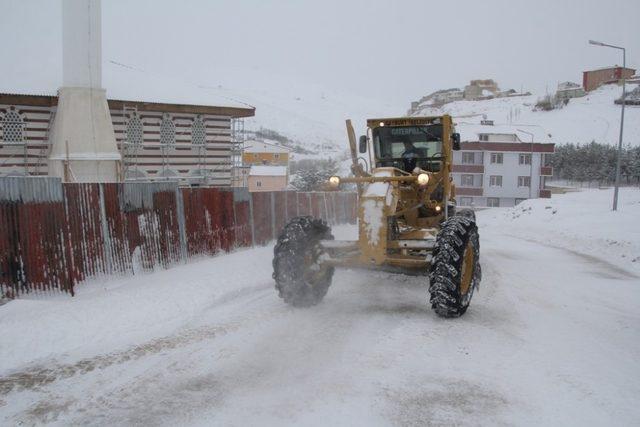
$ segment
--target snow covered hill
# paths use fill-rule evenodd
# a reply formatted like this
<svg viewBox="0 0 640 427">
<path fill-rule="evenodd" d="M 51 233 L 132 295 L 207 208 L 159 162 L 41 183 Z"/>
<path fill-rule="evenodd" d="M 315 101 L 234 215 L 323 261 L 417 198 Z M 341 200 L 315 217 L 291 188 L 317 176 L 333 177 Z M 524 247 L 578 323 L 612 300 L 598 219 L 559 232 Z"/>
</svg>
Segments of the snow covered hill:
<svg viewBox="0 0 640 427">
<path fill-rule="evenodd" d="M 607 85 L 587 94 L 585 97 L 571 99 L 564 108 L 550 111 L 534 111 L 534 107 L 541 95 L 534 95 L 515 97 L 495 98 L 490 100 L 472 101 L 455 101 L 438 108 L 422 104 L 414 114 L 419 115 L 430 115 L 451 114 L 459 124 L 477 124 L 485 117 L 490 120 L 494 120 L 496 124 L 511 124 L 515 127 L 541 127 L 552 142 L 557 144 L 568 143 L 588 143 L 592 141 L 617 145 L 619 136 L 620 106 L 613 103 L 622 95 L 622 88 L 615 85 Z M 624 142 L 633 146 L 640 146 L 640 106 L 626 106 L 625 114 Z M 627 90 L 632 90 L 635 86 L 628 86 Z"/>
<path fill-rule="evenodd" d="M 394 115 L 401 109 L 399 105 L 395 105 L 379 100 L 333 90 L 308 81 L 301 75 L 286 76 L 274 74 L 264 70 L 219 67 L 213 76 L 203 77 L 197 81 L 180 76 L 173 76 L 163 72 L 145 70 L 115 61 L 104 61 L 104 78 L 109 97 L 164 102 L 173 102 L 212 105 L 252 106 L 256 108 L 256 116 L 245 120 L 245 128 L 248 132 L 247 138 L 255 138 L 254 132 L 262 130 L 274 132 L 288 139 L 286 144 L 300 152 L 307 152 L 306 157 L 334 157 L 347 150 L 345 120 L 351 117 L 357 130 L 363 131 L 366 118 L 375 116 Z M 266 142 L 283 143 L 262 136 L 258 138 Z"/>
<path fill-rule="evenodd" d="M 591 190 L 528 201 L 514 208 L 493 208 L 478 212 L 483 280 L 466 314 L 460 319 L 438 319 L 427 306 L 427 278 L 372 272 L 338 270 L 325 300 L 316 307 L 297 310 L 279 300 L 271 276 L 271 245 L 197 261 L 168 270 L 128 277 L 103 278 L 79 287 L 77 295 L 15 300 L 0 307 L 0 420 L 2 425 L 359 425 L 383 426 L 392 425 L 636 425 L 640 422 L 638 360 L 640 353 L 640 272 L 638 259 L 640 191 L 626 187 L 621 193 L 621 210 L 609 211 L 612 190 Z M 337 239 L 354 238 L 353 226 L 333 229 Z"/>
</svg>

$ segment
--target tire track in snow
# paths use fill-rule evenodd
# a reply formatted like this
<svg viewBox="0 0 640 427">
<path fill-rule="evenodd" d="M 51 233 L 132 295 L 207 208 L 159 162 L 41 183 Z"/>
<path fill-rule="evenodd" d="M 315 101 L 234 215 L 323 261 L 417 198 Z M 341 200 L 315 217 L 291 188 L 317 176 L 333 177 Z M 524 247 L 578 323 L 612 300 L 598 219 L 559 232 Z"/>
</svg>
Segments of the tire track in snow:
<svg viewBox="0 0 640 427">
<path fill-rule="evenodd" d="M 136 360 L 151 354 L 183 347 L 202 341 L 210 340 L 237 330 L 250 321 L 258 321 L 262 316 L 255 316 L 245 317 L 244 321 L 215 325 L 206 325 L 196 328 L 183 329 L 178 333 L 168 336 L 155 339 L 122 351 L 86 358 L 73 363 L 65 364 L 54 364 L 50 366 L 44 366 L 40 365 L 28 367 L 14 373 L 0 377 L 0 396 L 4 396 L 14 391 L 35 389 L 57 381 L 79 375 L 85 374 L 97 369 L 101 369 L 114 365 Z M 229 293 L 213 302 L 206 310 L 212 309 L 246 297 L 254 297 L 256 293 L 267 292 L 266 286 L 256 286 L 242 289 Z"/>
<path fill-rule="evenodd" d="M 640 279 L 640 276 L 628 271 L 601 258 L 564 247 L 544 242 L 529 238 L 521 237 L 509 234 L 505 234 L 505 236 L 516 239 L 532 243 L 549 248 L 559 250 L 570 254 L 579 259 L 584 263 L 598 267 L 603 271 L 593 271 L 594 274 L 598 274 L 604 278 L 609 279 L 625 280 L 632 279 Z"/>
</svg>

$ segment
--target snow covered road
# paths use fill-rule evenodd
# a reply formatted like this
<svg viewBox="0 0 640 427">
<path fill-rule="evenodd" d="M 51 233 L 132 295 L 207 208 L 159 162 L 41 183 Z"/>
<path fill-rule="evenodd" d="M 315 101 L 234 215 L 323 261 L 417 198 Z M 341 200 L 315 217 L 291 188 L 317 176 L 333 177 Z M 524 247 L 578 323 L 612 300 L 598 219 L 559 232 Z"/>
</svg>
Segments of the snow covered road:
<svg viewBox="0 0 640 427">
<path fill-rule="evenodd" d="M 490 220 L 491 210 L 479 213 L 484 280 L 466 315 L 458 319 L 440 319 L 427 307 L 427 279 L 373 272 L 338 271 L 326 299 L 317 307 L 296 310 L 283 304 L 273 288 L 270 247 L 246 250 L 152 274 L 110 281 L 106 289 L 96 283 L 73 299 L 13 301 L 0 309 L 0 424 L 209 425 L 637 425 L 640 421 L 640 366 L 640 278 L 636 271 L 573 248 L 565 248 Z M 338 235 L 344 237 L 355 230 L 341 226 Z"/>
</svg>

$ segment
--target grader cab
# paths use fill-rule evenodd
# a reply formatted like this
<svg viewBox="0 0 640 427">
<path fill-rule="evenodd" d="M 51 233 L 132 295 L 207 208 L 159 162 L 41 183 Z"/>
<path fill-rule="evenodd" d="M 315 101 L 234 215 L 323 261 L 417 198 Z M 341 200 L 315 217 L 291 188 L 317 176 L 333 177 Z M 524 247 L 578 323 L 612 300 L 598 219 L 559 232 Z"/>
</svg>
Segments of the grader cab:
<svg viewBox="0 0 640 427">
<path fill-rule="evenodd" d="M 336 241 L 324 221 L 307 216 L 294 218 L 286 225 L 275 246 L 273 263 L 276 288 L 284 301 L 295 306 L 310 306 L 319 303 L 326 294 L 336 267 L 374 269 L 414 275 L 426 275 L 429 279 L 430 305 L 442 317 L 458 317 L 466 311 L 474 291 L 479 285 L 481 278 L 479 259 L 479 238 L 474 211 L 456 209 L 455 188 L 451 176 L 453 151 L 459 149 L 460 138 L 454 129 L 451 116 L 445 115 L 437 117 L 417 117 L 373 119 L 367 120 L 367 134 L 360 137 L 358 144 L 350 120 L 346 124 L 352 159 L 352 177 L 330 177 L 329 185 L 336 189 L 346 184 L 356 184 L 359 195 L 358 222 L 359 238 L 355 241 Z"/>
</svg>

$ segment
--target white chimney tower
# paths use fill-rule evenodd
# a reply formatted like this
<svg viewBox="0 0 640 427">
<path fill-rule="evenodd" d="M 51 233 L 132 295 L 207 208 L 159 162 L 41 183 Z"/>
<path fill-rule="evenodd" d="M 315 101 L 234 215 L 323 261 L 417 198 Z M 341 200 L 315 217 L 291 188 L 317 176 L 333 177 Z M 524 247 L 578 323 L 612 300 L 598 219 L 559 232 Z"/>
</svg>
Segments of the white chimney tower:
<svg viewBox="0 0 640 427">
<path fill-rule="evenodd" d="M 49 175 L 61 177 L 70 182 L 115 182 L 120 180 L 120 154 L 118 150 L 110 114 L 106 98 L 106 92 L 102 87 L 101 20 L 101 0 L 62 0 L 63 32 L 63 86 L 58 91 L 58 105 L 51 136 L 51 153 L 49 159 Z"/>
</svg>

